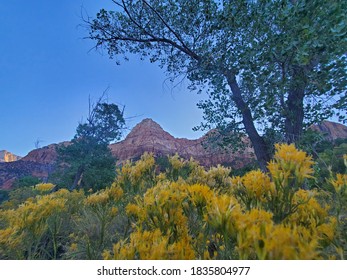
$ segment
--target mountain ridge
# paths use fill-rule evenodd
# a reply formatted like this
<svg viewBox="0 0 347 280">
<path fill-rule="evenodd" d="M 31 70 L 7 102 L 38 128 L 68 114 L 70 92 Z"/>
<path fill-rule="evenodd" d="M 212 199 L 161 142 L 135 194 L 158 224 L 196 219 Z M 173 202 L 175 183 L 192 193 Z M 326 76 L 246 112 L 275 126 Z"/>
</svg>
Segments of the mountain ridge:
<svg viewBox="0 0 347 280">
<path fill-rule="evenodd" d="M 248 138 L 244 137 L 243 140 L 246 145 L 245 150 L 236 152 L 231 149 L 220 149 L 208 144 L 208 138 L 212 131 L 197 139 L 176 138 L 166 131 L 157 123 L 151 119 L 144 119 L 134 127 L 122 141 L 112 144 L 109 146 L 119 165 L 128 160 L 137 160 L 145 152 L 153 153 L 157 157 L 178 154 L 183 158 L 188 159 L 192 157 L 202 165 L 206 167 L 210 167 L 219 164 L 229 166 L 235 169 L 240 168 L 244 166 L 255 159 L 252 148 L 250 147 Z M 12 162 L 0 162 L 0 189 L 11 189 L 14 181 L 19 178 L 26 176 L 34 176 L 39 178 L 44 181 L 48 179 L 49 175 L 54 171 L 57 158 L 56 148 L 61 145 L 66 145 L 70 142 L 66 141 L 57 144 L 53 144 L 37 149 L 31 151 L 24 157 Z M 311 127 L 311 129 L 325 133 L 325 137 L 330 140 L 335 140 L 338 138 L 347 138 L 347 127 L 340 124 L 326 121 L 316 126 Z"/>
</svg>

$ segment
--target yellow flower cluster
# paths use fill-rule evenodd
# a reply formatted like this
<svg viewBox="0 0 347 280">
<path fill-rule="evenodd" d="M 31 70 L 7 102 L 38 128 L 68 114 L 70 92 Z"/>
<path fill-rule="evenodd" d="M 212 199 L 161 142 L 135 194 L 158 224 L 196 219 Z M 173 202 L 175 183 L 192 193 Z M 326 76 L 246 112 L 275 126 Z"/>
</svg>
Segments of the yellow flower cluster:
<svg viewBox="0 0 347 280">
<path fill-rule="evenodd" d="M 54 185 L 50 183 L 41 183 L 43 184 L 39 184 L 35 186 L 35 190 L 36 190 L 40 192 L 49 192 L 53 190 L 55 186 L 56 185 Z"/>
<path fill-rule="evenodd" d="M 206 174 L 205 182 L 203 182 L 209 186 L 209 187 L 214 188 L 229 188 L 231 185 L 231 180 L 230 176 L 231 170 L 230 168 L 221 166 L 222 165 L 217 165 L 217 167 L 211 167 Z"/>
<path fill-rule="evenodd" d="M 214 197 L 212 202 L 208 205 L 207 210 L 207 215 L 205 216 L 205 220 L 219 233 L 223 235 L 226 238 L 235 234 L 236 232 L 236 222 L 241 215 L 241 207 L 235 198 L 226 194 Z"/>
<path fill-rule="evenodd" d="M 181 159 L 177 153 L 173 156 L 169 157 L 169 162 L 171 165 L 173 170 L 177 171 L 184 167 L 185 163 L 185 162 L 182 158 Z"/>
<path fill-rule="evenodd" d="M 135 193 L 146 190 L 147 188 L 152 187 L 154 183 L 155 173 L 155 160 L 152 154 L 144 153 L 138 161 L 134 163 L 128 160 L 122 167 L 117 179 L 118 184 L 124 189 Z"/>
<path fill-rule="evenodd" d="M 274 193 L 274 186 L 270 179 L 270 177 L 259 170 L 254 170 L 256 171 L 251 171 L 242 177 L 237 176 L 232 178 L 231 183 L 232 187 L 231 189 L 233 194 L 244 203 L 245 207 L 249 210 L 253 208 L 264 207 L 264 204 L 266 204 Z"/>
<path fill-rule="evenodd" d="M 276 152 L 273 160 L 268 164 L 268 168 L 271 175 L 276 185 L 276 186 L 287 187 L 295 188 L 296 189 L 302 186 L 306 178 L 312 178 L 313 171 L 312 167 L 313 163 L 312 158 L 303 151 L 297 150 L 293 144 L 289 145 L 283 144 L 275 144 Z"/>
<path fill-rule="evenodd" d="M 194 259 L 195 257 L 193 249 L 192 249 L 188 240 L 182 239 L 177 242 L 171 243 L 169 241 L 169 237 L 161 234 L 161 230 L 157 229 L 153 231 L 136 231 L 130 235 L 130 242 L 126 244 L 120 242 L 114 245 L 112 255 L 109 251 L 105 251 L 103 254 L 104 259 L 131 259 L 154 260 L 181 259 Z"/>
<path fill-rule="evenodd" d="M 17 209 L 11 209 L 3 211 L 0 213 L 7 226 L 5 229 L 0 230 L 0 255 L 6 253 L 10 252 L 9 255 L 13 254 L 17 258 L 23 258 L 26 252 L 28 254 L 27 258 L 35 258 L 39 250 L 38 245 L 45 234 L 53 229 L 67 211 L 68 207 L 66 207 L 67 201 L 64 195 L 64 191 L 58 191 L 58 192 L 47 195 L 38 196 L 33 199 L 29 199 L 24 203 L 20 205 Z M 35 250 L 32 248 L 38 248 Z"/>
<path fill-rule="evenodd" d="M 195 184 L 189 186 L 186 191 L 190 201 L 193 203 L 194 207 L 198 209 L 203 208 L 210 204 L 215 197 L 215 192 L 211 190 L 208 186 L 199 184 Z"/>
<path fill-rule="evenodd" d="M 337 193 L 342 194 L 346 194 L 347 196 L 347 174 L 337 174 L 336 177 L 336 179 L 333 179 L 330 181 L 336 192 Z"/>
<path fill-rule="evenodd" d="M 110 203 L 116 202 L 117 201 L 121 198 L 123 194 L 123 190 L 118 186 L 115 184 L 110 187 L 98 192 L 92 194 L 87 197 L 85 201 L 86 205 L 93 206 L 102 205 L 104 206 Z"/>
<path fill-rule="evenodd" d="M 330 189 L 317 188 L 312 179 L 313 169 L 313 159 L 293 145 L 276 145 L 276 152 L 274 158 L 268 165 L 268 174 L 257 170 L 251 171 L 244 175 L 231 177 L 229 168 L 219 166 L 206 170 L 193 160 L 183 160 L 176 155 L 168 159 L 170 166 L 164 173 L 155 174 L 159 170 L 151 154 L 144 154 L 138 162 L 126 162 L 119 172 L 115 181 L 110 187 L 87 195 L 82 191 L 69 191 L 64 189 L 54 192 L 54 185 L 42 184 L 35 187 L 37 195 L 28 199 L 20 205 L 0 209 L 0 258 L 34 258 L 139 259 L 325 259 L 346 257 L 345 232 L 347 204 L 347 174 L 333 174 L 328 181 Z"/>
</svg>

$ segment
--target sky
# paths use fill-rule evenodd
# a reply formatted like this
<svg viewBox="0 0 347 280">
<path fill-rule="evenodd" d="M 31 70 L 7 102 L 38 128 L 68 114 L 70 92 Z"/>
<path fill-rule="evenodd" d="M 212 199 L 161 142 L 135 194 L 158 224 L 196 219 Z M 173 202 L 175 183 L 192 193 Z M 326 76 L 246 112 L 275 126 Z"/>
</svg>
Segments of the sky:
<svg viewBox="0 0 347 280">
<path fill-rule="evenodd" d="M 0 1 L 0 150 L 6 150 L 22 157 L 35 148 L 72 139 L 77 126 L 88 115 L 88 100 L 96 101 L 106 89 L 109 102 L 125 107 L 125 114 L 129 130 L 144 118 L 151 118 L 158 123 L 173 136 L 195 139 L 201 136 L 204 132 L 195 132 L 191 129 L 202 122 L 202 112 L 195 106 L 202 97 L 187 89 L 188 81 L 175 88 L 166 80 L 167 76 L 159 66 L 140 59 L 136 56 L 131 58 L 130 62 L 124 62 L 119 66 L 104 53 L 93 49 L 95 42 L 85 38 L 88 34 L 88 30 L 82 26 L 82 14 L 94 17 L 101 8 L 114 9 L 112 0 L 34 0 L 30 1 L 18 0 Z"/>
</svg>

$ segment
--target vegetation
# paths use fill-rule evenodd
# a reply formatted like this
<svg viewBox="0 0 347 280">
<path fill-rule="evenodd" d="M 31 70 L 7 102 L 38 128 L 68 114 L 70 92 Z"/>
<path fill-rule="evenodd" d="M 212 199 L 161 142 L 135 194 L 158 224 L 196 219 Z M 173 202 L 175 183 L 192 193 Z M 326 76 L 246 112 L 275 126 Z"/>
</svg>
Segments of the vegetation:
<svg viewBox="0 0 347 280">
<path fill-rule="evenodd" d="M 342 0 L 331 1 L 261 0 L 257 1 L 239 0 L 228 1 L 196 0 L 181 0 L 169 1 L 147 0 L 135 1 L 113 1 L 115 7 L 114 11 L 101 10 L 92 21 L 87 19 L 91 39 L 95 40 L 97 48 L 106 48 L 111 58 L 116 58 L 118 64 L 121 58 L 128 59 L 127 54 L 140 54 L 142 58 L 149 57 L 150 62 L 156 62 L 167 71 L 172 78 L 187 77 L 190 81 L 190 89 L 206 89 L 210 98 L 198 105 L 204 112 L 206 122 L 197 127 L 202 129 L 214 127 L 246 133 L 252 144 L 260 167 L 264 172 L 271 157 L 272 143 L 268 143 L 269 135 L 278 135 L 281 142 L 295 143 L 300 139 L 306 124 L 321 121 L 336 114 L 342 121 L 346 121 L 346 72 L 347 24 L 345 18 L 347 2 Z"/>
<path fill-rule="evenodd" d="M 16 188 L 20 188 L 33 186 L 38 184 L 41 183 L 41 180 L 35 177 L 31 176 L 25 176 L 23 177 L 18 179 L 14 182 L 13 187 Z"/>
<path fill-rule="evenodd" d="M 115 160 L 108 146 L 113 140 L 119 140 L 125 124 L 123 113 L 116 104 L 111 104 L 102 101 L 101 97 L 95 105 L 90 105 L 89 111 L 89 115 L 86 122 L 78 125 L 74 139 L 72 139 L 71 144 L 58 148 L 58 154 L 60 163 L 59 168 L 54 177 L 59 185 L 73 189 L 78 187 L 98 188 L 103 188 L 112 183 L 115 176 Z"/>
<path fill-rule="evenodd" d="M 106 48 L 111 58 L 137 53 L 166 68 L 168 73 L 176 78 L 182 75 L 190 80 L 190 88 L 194 90 L 206 90 L 210 98 L 197 105 L 204 111 L 205 121 L 198 128 L 202 129 L 217 127 L 214 137 L 229 135 L 228 142 L 247 134 L 253 146 L 260 170 L 248 167 L 238 171 L 218 165 L 207 170 L 192 159 L 184 160 L 177 155 L 157 158 L 145 152 L 138 161 L 128 161 L 117 168 L 108 145 L 119 138 L 125 122 L 119 106 L 100 100 L 94 105 L 90 104 L 87 121 L 79 124 L 72 142 L 60 148 L 58 169 L 52 183 L 41 183 L 30 177 L 19 179 L 15 190 L 0 193 L 0 259 L 281 259 L 347 259 L 347 140 L 325 141 L 323 137 L 312 132 L 304 132 L 304 126 L 336 114 L 342 122 L 347 120 L 343 111 L 346 107 L 346 38 L 347 26 L 345 18 L 347 1 L 245 0 L 221 1 L 174 0 L 170 1 L 146 0 L 114 0 L 116 11 L 101 10 L 93 20 L 87 20 L 90 31 L 90 38 L 96 41 L 96 47 Z"/>
<path fill-rule="evenodd" d="M 183 160 L 176 155 L 167 159 L 165 170 L 159 168 L 151 154 L 145 154 L 136 162 L 126 162 L 118 171 L 114 182 L 104 189 L 95 191 L 56 189 L 53 184 L 39 184 L 31 188 L 31 195 L 23 201 L 18 192 L 27 192 L 26 188 L 18 189 L 16 194 L 0 206 L 0 259 L 7 259 L 345 259 L 347 255 L 347 172 L 335 174 L 333 170 L 321 186 L 314 170 L 319 166 L 305 151 L 297 150 L 294 145 L 277 144 L 274 158 L 268 164 L 268 173 L 253 169 L 242 176 L 232 176 L 234 170 L 219 166 L 206 170 L 193 160 Z M 344 160 L 347 168 L 347 156 L 343 155 Z"/>
</svg>

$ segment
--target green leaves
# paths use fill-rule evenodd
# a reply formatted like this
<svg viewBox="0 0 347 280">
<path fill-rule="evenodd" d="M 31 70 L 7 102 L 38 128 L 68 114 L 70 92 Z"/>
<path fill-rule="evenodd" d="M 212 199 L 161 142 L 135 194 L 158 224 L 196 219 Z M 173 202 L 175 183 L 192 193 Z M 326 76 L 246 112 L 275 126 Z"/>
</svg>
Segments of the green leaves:
<svg viewBox="0 0 347 280">
<path fill-rule="evenodd" d="M 111 184 L 115 176 L 115 159 L 107 145 L 114 140 L 119 140 L 125 124 L 123 113 L 116 104 L 101 102 L 101 98 L 97 104 L 91 107 L 87 121 L 79 124 L 76 130 L 76 135 L 69 145 L 61 147 L 58 150 L 60 164 L 59 172 L 54 176 L 58 178 L 59 183 L 65 187 L 69 187 L 72 189 L 79 187 L 97 189 L 103 188 Z"/>
<path fill-rule="evenodd" d="M 121 130 L 125 123 L 122 113 L 116 104 L 98 103 L 93 109 L 90 113 L 86 123 L 79 124 L 76 130 L 76 134 L 75 139 L 82 138 L 87 141 L 95 141 L 98 143 L 103 143 L 108 144 L 114 140 L 119 140 L 121 134 Z"/>
</svg>

